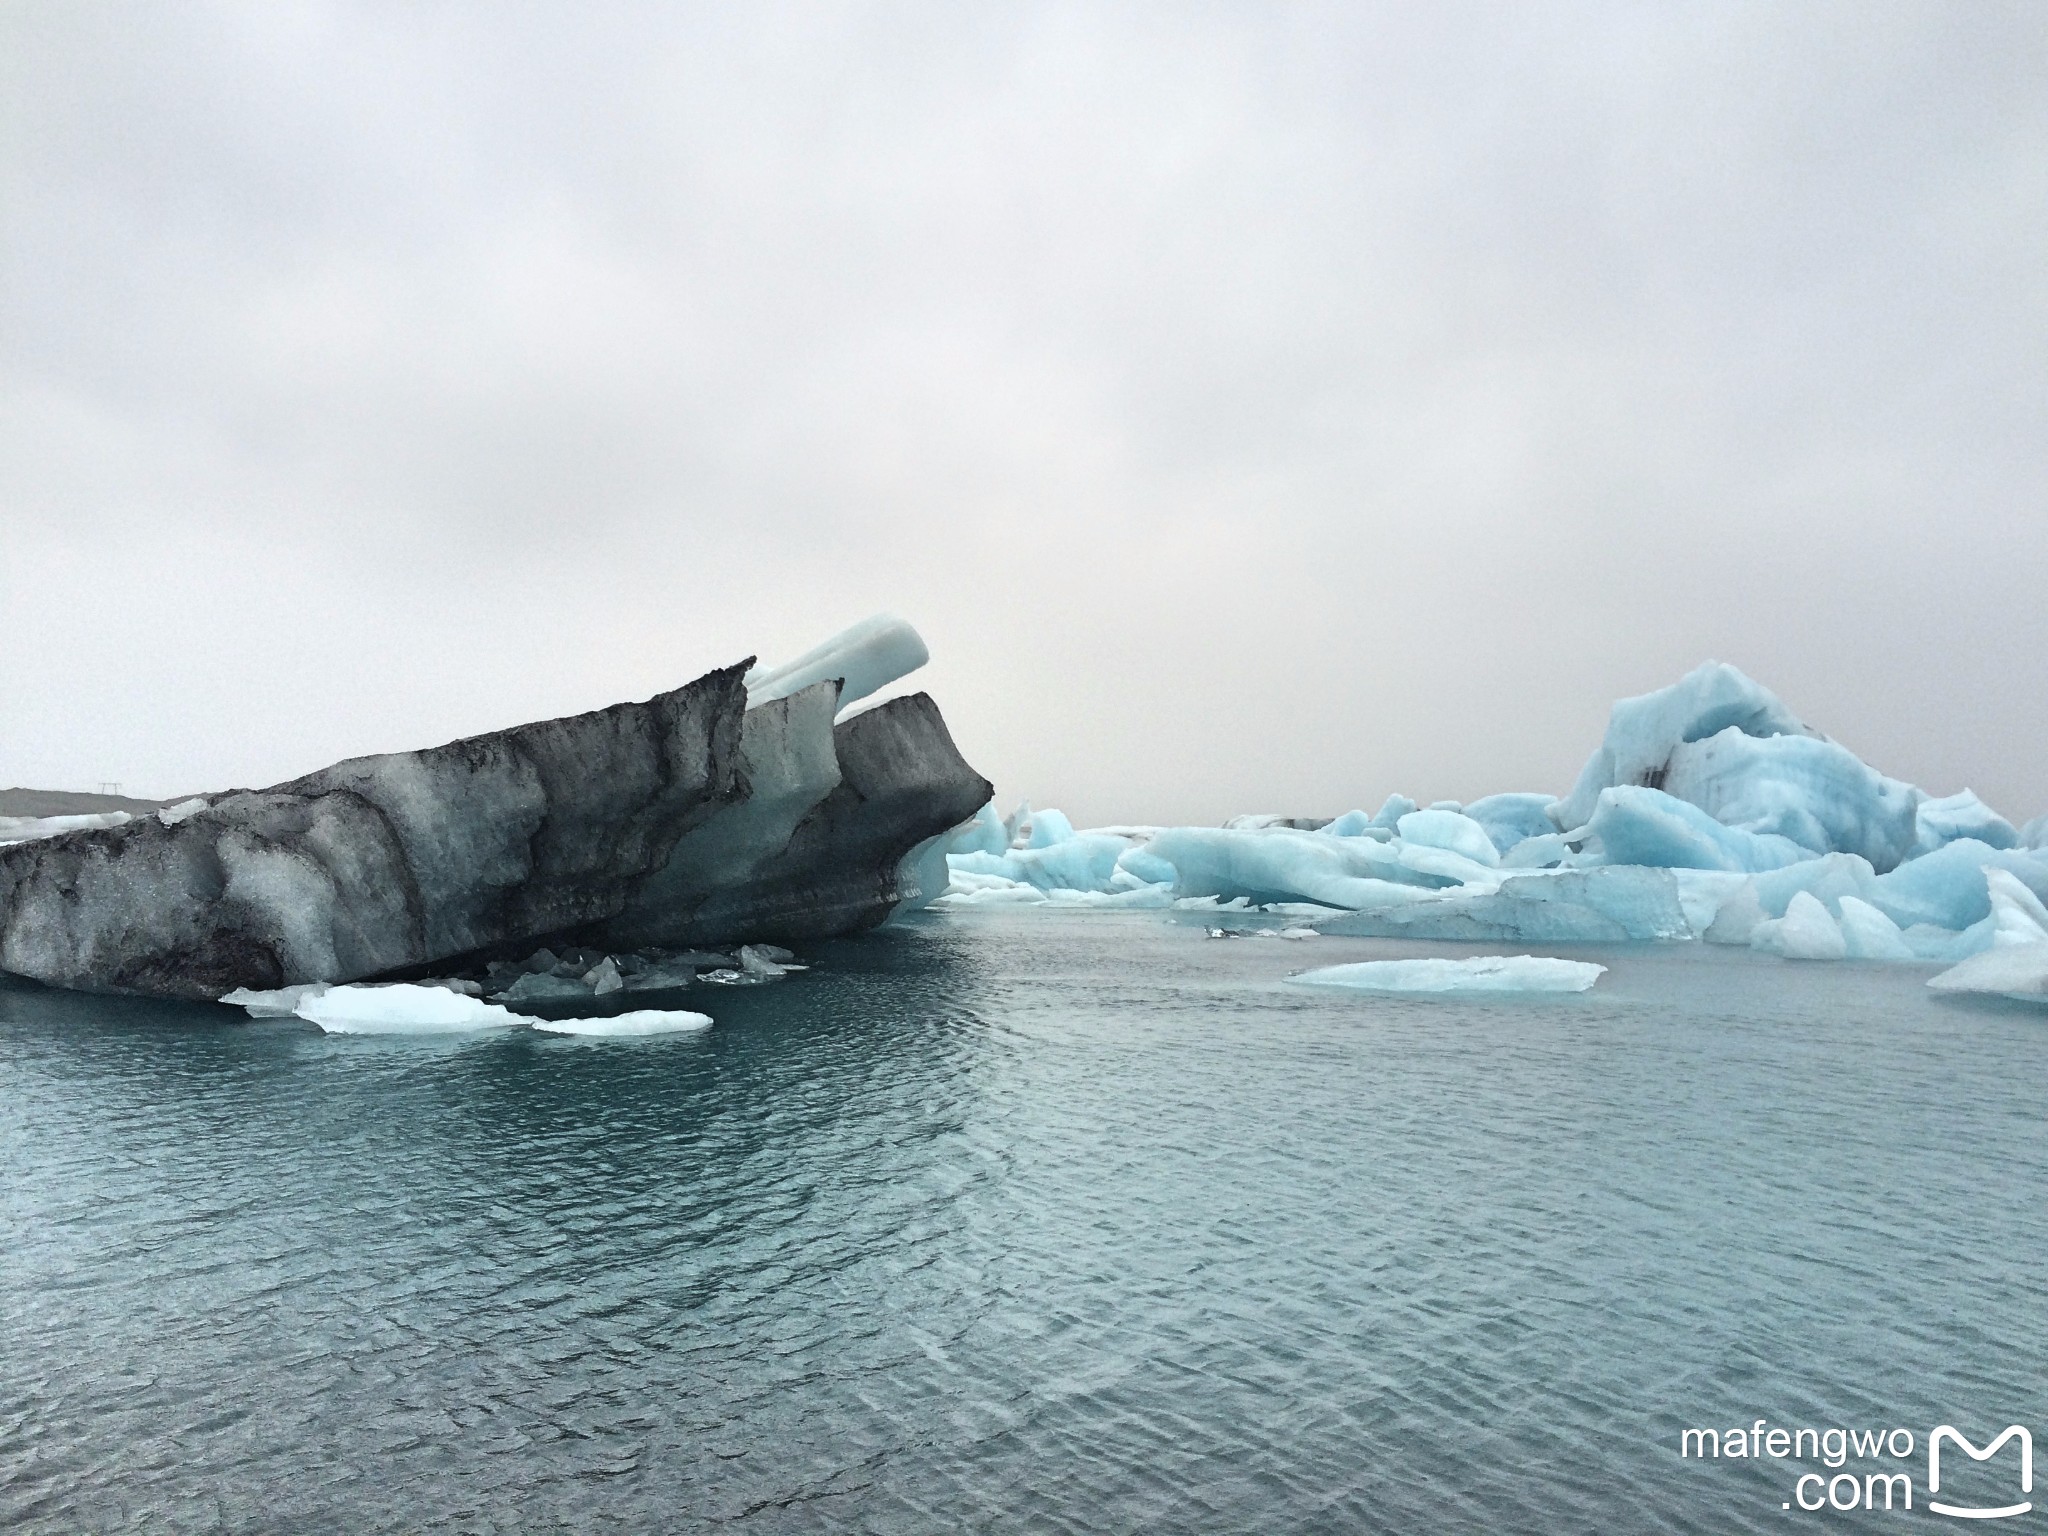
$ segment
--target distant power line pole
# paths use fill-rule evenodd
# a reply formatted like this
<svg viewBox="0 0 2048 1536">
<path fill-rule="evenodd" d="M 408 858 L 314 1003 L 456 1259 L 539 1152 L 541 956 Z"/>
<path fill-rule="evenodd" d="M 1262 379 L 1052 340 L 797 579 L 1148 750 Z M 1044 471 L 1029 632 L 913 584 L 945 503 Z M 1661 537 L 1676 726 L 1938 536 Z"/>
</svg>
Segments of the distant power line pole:
<svg viewBox="0 0 2048 1536">
<path fill-rule="evenodd" d="M 98 788 L 98 793 L 104 796 L 121 797 L 123 790 L 123 786 L 120 782 L 100 781 Z"/>
</svg>

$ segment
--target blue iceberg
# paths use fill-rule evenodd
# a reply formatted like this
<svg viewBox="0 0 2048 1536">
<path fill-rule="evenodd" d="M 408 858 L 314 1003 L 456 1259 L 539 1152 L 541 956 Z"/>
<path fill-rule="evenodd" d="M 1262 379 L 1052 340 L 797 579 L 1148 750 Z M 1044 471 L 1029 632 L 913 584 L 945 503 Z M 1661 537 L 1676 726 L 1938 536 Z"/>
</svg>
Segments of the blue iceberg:
<svg viewBox="0 0 2048 1536">
<path fill-rule="evenodd" d="M 952 837 L 945 905 L 1298 907 L 1321 932 L 1362 936 L 1539 943 L 1698 939 L 1749 946 L 1788 958 L 1956 963 L 1993 947 L 1999 884 L 2048 897 L 2048 816 L 2018 829 L 1967 789 L 1939 797 L 1881 773 L 1800 719 L 1771 692 L 1729 665 L 1707 662 L 1670 687 L 1614 704 L 1605 736 L 1566 796 L 1511 791 L 1464 803 L 1389 794 L 1371 816 L 1356 808 L 1327 821 L 1267 814 L 1239 817 L 1221 827 L 1119 827 L 1077 831 L 1059 811 L 1023 808 L 1004 821 L 987 805 Z"/>
</svg>

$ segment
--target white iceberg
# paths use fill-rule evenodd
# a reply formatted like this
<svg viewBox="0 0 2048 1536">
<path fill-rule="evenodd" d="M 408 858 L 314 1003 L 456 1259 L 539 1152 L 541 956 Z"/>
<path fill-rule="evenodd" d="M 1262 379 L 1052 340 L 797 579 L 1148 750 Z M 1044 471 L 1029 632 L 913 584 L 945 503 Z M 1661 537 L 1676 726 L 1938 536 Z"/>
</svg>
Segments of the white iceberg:
<svg viewBox="0 0 2048 1536">
<path fill-rule="evenodd" d="M 436 984 L 336 985 L 300 998 L 293 1012 L 333 1034 L 419 1034 L 461 1032 L 519 1027 L 533 1022 L 526 1017 Z"/>
<path fill-rule="evenodd" d="M 2028 1002 L 2048 1003 L 2048 942 L 2029 946 L 1996 946 L 1969 958 L 1930 979 L 1926 985 L 1935 991 L 1997 995 Z"/>
<path fill-rule="evenodd" d="M 1463 959 L 1429 958 L 1359 962 L 1326 967 L 1287 978 L 1293 984 L 1379 992 L 1415 994 L 1575 993 L 1589 990 L 1606 968 L 1597 963 L 1524 955 L 1520 956 L 1482 956 Z"/>
<path fill-rule="evenodd" d="M 1986 869 L 1986 886 L 1994 928 L 1993 944 L 2000 947 L 2029 945 L 2048 941 L 2048 905 L 2012 872 L 2004 869 Z"/>
<path fill-rule="evenodd" d="M 745 676 L 749 708 L 793 695 L 812 685 L 830 679 L 842 680 L 837 706 L 842 710 L 924 665 L 929 659 L 928 647 L 912 626 L 893 614 L 879 614 L 854 625 L 779 667 L 755 666 Z"/>
<path fill-rule="evenodd" d="M 1489 869 L 1498 865 L 1500 853 L 1488 831 L 1477 821 L 1459 811 L 1431 808 L 1404 814 L 1397 822 L 1397 836 L 1409 845 L 1450 851 Z"/>
<path fill-rule="evenodd" d="M 1825 906 L 1810 892 L 1803 890 L 1793 894 L 1784 917 L 1765 920 L 1757 926 L 1751 939 L 1752 947 L 1795 960 L 1839 960 L 1848 956 L 1847 944 L 1841 928 Z"/>
<path fill-rule="evenodd" d="M 532 1027 L 539 1032 L 591 1038 L 632 1038 L 701 1031 L 710 1028 L 713 1022 L 709 1015 L 685 1010 L 642 1010 L 609 1017 L 535 1020 Z"/>
<path fill-rule="evenodd" d="M 1856 896 L 1846 894 L 1839 897 L 1839 925 L 1848 959 L 1883 961 L 1912 961 L 1919 958 L 1905 940 L 1899 926 L 1881 910 Z"/>
<path fill-rule="evenodd" d="M 1996 994 L 2028 1002 L 2048 1002 L 2048 907 L 2010 871 L 1990 870 L 1986 873 L 1993 931 L 1991 946 L 1927 981 L 1927 986 L 1935 991 Z"/>
</svg>

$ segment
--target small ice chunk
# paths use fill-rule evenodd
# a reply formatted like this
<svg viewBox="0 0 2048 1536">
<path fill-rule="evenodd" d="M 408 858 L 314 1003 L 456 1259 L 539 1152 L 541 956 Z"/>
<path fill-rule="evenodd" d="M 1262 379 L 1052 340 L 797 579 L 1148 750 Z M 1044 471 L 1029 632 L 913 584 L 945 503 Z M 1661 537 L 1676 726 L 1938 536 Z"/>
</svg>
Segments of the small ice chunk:
<svg viewBox="0 0 2048 1536">
<path fill-rule="evenodd" d="M 534 1021 L 533 1029 L 546 1033 L 599 1038 L 629 1038 L 698 1031 L 710 1028 L 713 1022 L 709 1015 L 685 1010 L 641 1010 L 608 1017 L 578 1018 Z"/>
<path fill-rule="evenodd" d="M 1723 907 L 1745 888 L 1755 893 L 1755 880 L 1740 873 L 1683 869 L 1671 871 L 1689 934 L 1703 937 L 1717 920 Z"/>
<path fill-rule="evenodd" d="M 172 805 L 161 808 L 155 812 L 157 820 L 165 826 L 174 826 L 207 809 L 210 803 L 202 797 L 192 797 Z"/>
<path fill-rule="evenodd" d="M 309 983 L 268 991 L 239 988 L 220 997 L 219 1001 L 224 1004 L 243 1007 L 251 1017 L 260 1018 L 294 1017 L 300 1001 L 328 990 L 329 983 Z"/>
<path fill-rule="evenodd" d="M 1397 825 L 1401 817 L 1419 809 L 1418 802 L 1407 796 L 1396 793 L 1388 796 L 1371 820 L 1370 825 L 1392 831 Z"/>
<path fill-rule="evenodd" d="M 1023 799 L 1003 821 L 1007 841 L 1005 847 L 1018 847 L 1028 840 L 1032 815 L 1030 802 Z"/>
<path fill-rule="evenodd" d="M 1353 809 L 1334 819 L 1320 830 L 1326 835 L 1344 837 L 1362 836 L 1373 823 L 1363 810 Z"/>
<path fill-rule="evenodd" d="M 1844 895 L 1839 898 L 1840 915 L 1839 922 L 1848 958 L 1865 960 L 1910 961 L 1916 958 L 1896 923 L 1880 910 L 1856 896 Z"/>
<path fill-rule="evenodd" d="M 1576 833 L 1553 833 L 1541 834 L 1520 840 L 1501 857 L 1502 868 L 1526 870 L 1546 869 L 1560 864 L 1578 848 L 1583 836 L 1583 829 Z"/>
<path fill-rule="evenodd" d="M 1481 956 L 1464 959 L 1430 958 L 1360 962 L 1320 968 L 1287 979 L 1294 984 L 1393 993 L 1426 994 L 1491 993 L 1574 993 L 1589 990 L 1606 968 L 1596 963 L 1549 957 L 1521 956 Z"/>
<path fill-rule="evenodd" d="M 973 818 L 955 831 L 946 845 L 948 855 L 984 852 L 997 855 L 1004 853 L 1010 846 L 1010 833 L 991 802 L 982 806 Z"/>
<path fill-rule="evenodd" d="M 1116 866 L 1118 872 L 1128 874 L 1144 884 L 1173 883 L 1178 877 L 1173 865 L 1150 850 L 1149 846 L 1140 845 L 1127 849 L 1117 857 Z"/>
<path fill-rule="evenodd" d="M 1397 822 L 1397 834 L 1405 843 L 1452 851 L 1484 867 L 1497 867 L 1500 853 L 1484 826 L 1456 809 L 1440 805 L 1404 814 Z"/>
<path fill-rule="evenodd" d="M 667 959 L 648 962 L 624 980 L 627 992 L 648 992 L 688 987 L 695 982 L 697 968 L 686 961 Z"/>
<path fill-rule="evenodd" d="M 1794 894 L 1805 890 L 1832 911 L 1838 910 L 1839 899 L 1849 894 L 1876 906 L 1882 889 L 1874 876 L 1873 865 L 1857 854 L 1832 853 L 1757 875 L 1754 882 L 1759 901 L 1768 917 L 1783 917 Z"/>
<path fill-rule="evenodd" d="M 1032 849 L 1050 848 L 1072 839 L 1076 834 L 1071 822 L 1062 811 L 1051 808 L 1036 810 L 1032 815 L 1029 837 L 1026 846 Z"/>
<path fill-rule="evenodd" d="M 601 996 L 623 989 L 624 980 L 614 959 L 608 956 L 582 975 L 581 981 L 590 987 L 594 995 Z"/>
<path fill-rule="evenodd" d="M 1547 808 L 1555 797 L 1547 794 L 1524 792 L 1504 792 L 1487 796 L 1464 805 L 1463 814 L 1481 825 L 1503 855 L 1526 839 L 1553 834 L 1557 830 L 1548 819 Z"/>
<path fill-rule="evenodd" d="M 301 999 L 293 1011 L 331 1034 L 411 1034 L 457 1032 L 521 1026 L 531 1021 L 506 1009 L 437 986 L 404 983 L 389 985 L 337 985 Z"/>
<path fill-rule="evenodd" d="M 509 1004 L 585 999 L 593 995 L 591 987 L 576 976 L 559 976 L 549 972 L 533 972 L 520 975 L 509 987 L 493 994 L 498 1002 Z"/>
<path fill-rule="evenodd" d="M 1749 946 L 1757 927 L 1770 918 L 1761 902 L 1754 879 L 1748 879 L 1721 901 L 1713 919 L 1701 936 L 1709 944 Z"/>
<path fill-rule="evenodd" d="M 2048 907 L 2015 875 L 2006 869 L 1986 868 L 1985 873 L 1994 929 L 1993 944 L 2000 947 L 2048 942 Z"/>
<path fill-rule="evenodd" d="M 763 946 L 743 945 L 739 951 L 740 967 L 747 976 L 765 980 L 783 976 L 788 968 L 773 958 Z"/>
<path fill-rule="evenodd" d="M 1935 991 L 1995 994 L 2029 1002 L 2048 1003 L 2048 933 L 2042 940 L 2022 943 L 1998 943 L 1928 980 L 1927 986 Z"/>
<path fill-rule="evenodd" d="M 1793 895 L 1782 918 L 1768 919 L 1758 924 L 1751 938 L 1752 947 L 1781 955 L 1793 960 L 1840 960 L 1847 956 L 1848 950 L 1843 931 L 1819 899 L 1810 892 L 1801 890 Z"/>
</svg>

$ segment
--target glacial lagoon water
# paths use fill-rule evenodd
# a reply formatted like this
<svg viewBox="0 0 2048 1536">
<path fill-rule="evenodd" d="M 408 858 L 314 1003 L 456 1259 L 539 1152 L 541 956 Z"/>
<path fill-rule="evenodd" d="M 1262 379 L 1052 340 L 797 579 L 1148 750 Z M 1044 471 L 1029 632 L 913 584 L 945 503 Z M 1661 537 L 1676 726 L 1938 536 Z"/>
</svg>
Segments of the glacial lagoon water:
<svg viewBox="0 0 2048 1536">
<path fill-rule="evenodd" d="M 2048 1429 L 2048 1122 L 2041 1091 L 2048 1011 L 1926 993 L 1928 968 L 1798 964 L 1697 945 L 1566 950 L 1611 968 L 1584 996 L 1409 1000 L 1284 986 L 1309 964 L 1474 949 L 1356 940 L 1212 939 L 1152 914 L 931 915 L 903 929 L 816 947 L 817 970 L 765 987 L 697 992 L 714 1030 L 656 1039 L 326 1037 L 298 1023 L 0 987 L 0 1529 L 75 1530 L 1714 1531 L 1888 1528 L 1897 1515 L 1785 1509 L 1814 1461 L 1680 1458 L 1688 1426 L 1907 1427 L 1921 1524 L 1929 1427 Z M 1943 1490 L 1999 1503 L 2015 1469 L 1949 1457 Z"/>
</svg>

